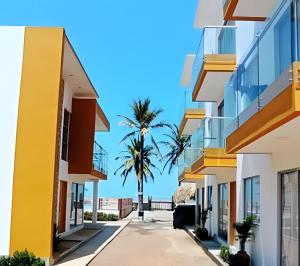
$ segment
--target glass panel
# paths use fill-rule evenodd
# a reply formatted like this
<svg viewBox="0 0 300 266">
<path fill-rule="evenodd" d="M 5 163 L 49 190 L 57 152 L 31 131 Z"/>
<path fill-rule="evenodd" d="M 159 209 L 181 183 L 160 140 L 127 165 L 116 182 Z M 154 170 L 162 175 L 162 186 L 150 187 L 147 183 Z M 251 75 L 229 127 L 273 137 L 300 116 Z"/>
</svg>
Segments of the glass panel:
<svg viewBox="0 0 300 266">
<path fill-rule="evenodd" d="M 228 185 L 226 184 L 220 184 L 219 187 L 219 215 L 218 213 L 219 221 L 219 226 L 218 230 L 219 236 L 223 238 L 227 241 L 228 220 Z"/>
<path fill-rule="evenodd" d="M 283 174 L 281 176 L 282 195 L 281 196 L 282 219 L 281 254 L 281 265 L 286 266 L 295 266 L 299 265 L 299 191 L 299 179 L 298 172 L 293 172 L 289 173 Z"/>
<path fill-rule="evenodd" d="M 212 186 L 208 186 L 207 189 L 207 205 L 208 209 L 210 207 L 212 207 Z"/>
<path fill-rule="evenodd" d="M 74 184 L 72 184 L 71 193 L 71 202 L 70 219 L 70 227 L 72 227 L 76 226 L 76 196 L 77 184 L 72 183 Z"/>
<path fill-rule="evenodd" d="M 201 32 L 201 36 L 199 45 L 196 56 L 194 61 L 192 73 L 192 87 L 194 87 L 197 82 L 199 74 L 203 66 L 205 57 L 206 55 L 217 54 L 236 54 L 236 26 L 221 26 L 219 27 L 205 27 Z"/>
<path fill-rule="evenodd" d="M 83 223 L 84 203 L 84 185 L 80 184 L 78 184 L 77 201 L 77 210 L 76 225 L 81 225 Z"/>
<path fill-rule="evenodd" d="M 291 64 L 292 60 L 292 29 L 291 8 L 291 4 L 287 4 L 277 15 L 274 19 L 272 23 L 266 28 L 259 41 L 259 64 L 260 94 L 275 80 L 276 80 L 283 71 L 287 70 Z"/>
<path fill-rule="evenodd" d="M 256 177 L 252 179 L 252 216 L 253 214 L 256 218 L 257 223 L 261 222 L 260 221 L 260 178 L 258 177 Z"/>
<path fill-rule="evenodd" d="M 64 110 L 63 125 L 62 143 L 62 148 L 61 159 L 66 161 L 68 157 L 68 151 L 69 133 L 69 129 L 70 113 L 66 110 Z"/>
<path fill-rule="evenodd" d="M 262 32 L 253 43 L 237 69 L 233 74 L 225 88 L 224 101 L 225 99 L 225 116 L 237 118 L 225 125 L 226 136 L 232 133 L 236 128 L 240 126 L 260 110 L 291 83 L 289 70 L 295 57 L 293 53 L 294 49 L 294 25 L 292 13 L 292 5 L 290 1 L 285 1 L 278 9 L 266 25 Z"/>
<path fill-rule="evenodd" d="M 238 88 L 237 84 L 238 80 L 238 71 L 234 72 L 229 81 L 226 85 L 224 89 L 224 116 L 232 119 L 226 119 L 224 122 L 224 132 L 225 136 L 229 136 L 232 132 L 238 128 L 238 118 L 237 120 L 238 112 Z"/>
<path fill-rule="evenodd" d="M 205 109 L 205 102 L 196 102 L 192 100 L 192 92 L 188 91 L 187 90 L 184 94 L 184 96 L 180 107 L 179 116 L 179 123 L 180 123 L 183 117 L 185 112 L 190 109 Z"/>
<path fill-rule="evenodd" d="M 106 151 L 95 141 L 94 144 L 93 164 L 94 169 L 104 174 L 107 174 L 108 172 L 107 168 L 108 160 L 108 155 Z"/>
<path fill-rule="evenodd" d="M 250 177 L 249 179 L 245 179 L 244 184 L 244 218 L 245 218 L 251 215 L 252 213 L 251 193 L 251 182 L 252 184 Z"/>
</svg>

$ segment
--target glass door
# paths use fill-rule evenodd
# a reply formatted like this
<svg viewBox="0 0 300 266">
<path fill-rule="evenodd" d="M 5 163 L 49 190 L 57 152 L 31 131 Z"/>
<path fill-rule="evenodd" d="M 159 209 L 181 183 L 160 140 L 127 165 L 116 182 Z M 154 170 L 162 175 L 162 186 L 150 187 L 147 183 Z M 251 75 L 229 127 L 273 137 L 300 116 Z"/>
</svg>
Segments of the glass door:
<svg viewBox="0 0 300 266">
<path fill-rule="evenodd" d="M 72 228 L 79 225 L 83 224 L 84 212 L 84 185 L 82 184 L 78 184 L 74 183 L 72 184 L 71 201 L 70 220 L 70 227 Z"/>
<path fill-rule="evenodd" d="M 219 208 L 218 219 L 219 217 L 218 226 L 218 232 L 219 236 L 223 238 L 226 242 L 227 241 L 228 229 L 228 184 L 226 183 L 222 184 L 219 184 Z"/>
<path fill-rule="evenodd" d="M 299 244 L 299 184 L 299 171 L 295 171 L 291 172 L 283 173 L 281 175 L 281 266 L 299 266 L 299 251 L 300 253 Z"/>
</svg>

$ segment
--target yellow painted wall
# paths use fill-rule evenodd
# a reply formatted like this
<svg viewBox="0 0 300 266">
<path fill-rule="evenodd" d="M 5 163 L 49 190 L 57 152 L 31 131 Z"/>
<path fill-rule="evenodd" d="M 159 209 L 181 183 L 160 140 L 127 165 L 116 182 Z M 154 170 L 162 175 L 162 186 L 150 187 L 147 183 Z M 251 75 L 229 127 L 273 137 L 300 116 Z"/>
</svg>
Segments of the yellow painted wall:
<svg viewBox="0 0 300 266">
<path fill-rule="evenodd" d="M 24 53 L 21 86 L 18 119 L 14 176 L 11 231 L 10 250 L 11 255 L 14 251 L 27 249 L 39 257 L 48 258 L 52 256 L 53 203 L 56 157 L 56 151 L 60 89 L 64 34 L 63 28 L 25 28 L 25 36 Z"/>
</svg>

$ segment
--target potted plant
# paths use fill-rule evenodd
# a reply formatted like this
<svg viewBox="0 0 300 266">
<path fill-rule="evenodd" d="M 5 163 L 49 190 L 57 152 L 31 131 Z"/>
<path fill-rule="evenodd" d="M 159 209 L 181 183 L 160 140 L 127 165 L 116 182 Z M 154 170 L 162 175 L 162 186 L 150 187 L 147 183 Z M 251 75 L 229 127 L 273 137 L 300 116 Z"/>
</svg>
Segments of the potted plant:
<svg viewBox="0 0 300 266">
<path fill-rule="evenodd" d="M 245 250 L 245 245 L 246 241 L 252 237 L 253 235 L 252 229 L 254 228 L 255 224 L 254 222 L 256 218 L 255 216 L 249 216 L 242 222 L 238 222 L 234 223 L 233 227 L 234 227 L 238 234 L 237 237 L 239 239 L 240 243 L 240 251 L 235 255 L 234 260 L 234 265 L 246 266 L 250 266 L 250 257 Z"/>
<path fill-rule="evenodd" d="M 208 231 L 205 227 L 206 222 L 208 217 L 208 214 L 211 209 L 212 208 L 205 208 L 207 209 L 202 209 L 201 214 L 201 225 L 196 227 L 195 233 L 198 238 L 203 241 L 204 240 L 208 240 L 209 238 Z"/>
</svg>

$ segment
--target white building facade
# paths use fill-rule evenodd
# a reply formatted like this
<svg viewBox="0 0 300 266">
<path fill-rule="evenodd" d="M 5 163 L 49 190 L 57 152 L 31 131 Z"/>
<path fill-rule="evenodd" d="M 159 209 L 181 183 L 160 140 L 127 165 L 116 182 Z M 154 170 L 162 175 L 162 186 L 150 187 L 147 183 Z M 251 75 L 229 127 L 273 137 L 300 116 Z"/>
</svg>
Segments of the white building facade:
<svg viewBox="0 0 300 266">
<path fill-rule="evenodd" d="M 191 151 L 186 151 L 182 160 L 185 164 L 179 181 L 192 181 L 198 183 L 200 204 L 203 208 L 212 207 L 207 227 L 211 236 L 223 244 L 239 247 L 235 237 L 236 233 L 232 226 L 234 222 L 243 220 L 250 215 L 256 216 L 255 238 L 246 245 L 253 265 L 299 265 L 300 244 L 299 235 L 299 181 L 300 157 L 296 155 L 300 144 L 298 139 L 300 135 L 299 112 L 300 97 L 299 84 L 299 47 L 300 33 L 298 27 L 300 5 L 299 1 L 251 1 L 243 0 L 211 1 L 199 0 L 194 26 L 203 33 L 196 55 L 188 55 L 183 72 L 182 85 L 190 88 L 189 97 L 184 110 L 185 116 L 181 123 L 182 134 L 192 135 Z M 201 109 L 202 116 L 186 117 L 192 111 L 199 114 Z"/>
</svg>

